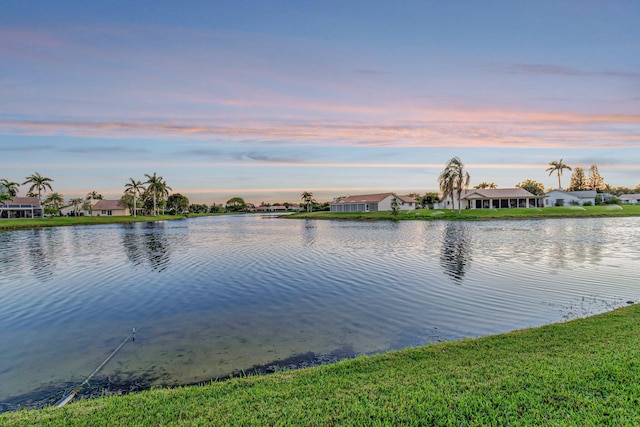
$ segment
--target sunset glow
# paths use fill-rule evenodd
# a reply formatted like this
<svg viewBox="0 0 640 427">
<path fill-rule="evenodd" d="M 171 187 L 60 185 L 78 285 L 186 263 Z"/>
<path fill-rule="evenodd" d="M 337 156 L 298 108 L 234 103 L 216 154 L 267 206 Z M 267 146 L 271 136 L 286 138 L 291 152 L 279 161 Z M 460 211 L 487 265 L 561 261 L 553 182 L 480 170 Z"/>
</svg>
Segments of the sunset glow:
<svg viewBox="0 0 640 427">
<path fill-rule="evenodd" d="M 36 171 L 55 180 L 52 187 L 67 199 L 94 191 L 119 198 L 129 177 L 140 178 L 156 171 L 175 190 L 200 203 L 221 203 L 237 195 L 251 202 L 299 200 L 302 191 L 311 191 L 320 202 L 342 195 L 389 191 L 425 193 L 437 189 L 437 177 L 448 159 L 457 155 L 465 163 L 474 184 L 485 180 L 506 188 L 530 178 L 551 187 L 558 181 L 545 170 L 549 161 L 561 159 L 571 166 L 597 165 L 607 184 L 634 187 L 640 183 L 640 5 L 637 1 L 435 2 L 278 2 L 274 5 L 256 1 L 167 3 L 143 1 L 121 7 L 111 2 L 43 1 L 3 1 L 0 17 L 0 177 L 19 182 Z"/>
</svg>

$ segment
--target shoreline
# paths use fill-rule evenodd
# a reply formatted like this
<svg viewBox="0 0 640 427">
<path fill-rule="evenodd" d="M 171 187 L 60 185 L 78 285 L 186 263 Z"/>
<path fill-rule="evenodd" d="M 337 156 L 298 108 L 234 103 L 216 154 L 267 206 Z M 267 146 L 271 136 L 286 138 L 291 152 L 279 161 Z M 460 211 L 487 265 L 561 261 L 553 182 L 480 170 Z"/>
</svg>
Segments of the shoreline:
<svg viewBox="0 0 640 427">
<path fill-rule="evenodd" d="M 600 205 L 598 206 L 579 206 L 531 208 L 497 209 L 476 209 L 459 211 L 420 209 L 399 212 L 395 217 L 390 211 L 339 213 L 335 213 L 324 211 L 295 213 L 286 217 L 290 219 L 344 220 L 365 221 L 470 221 L 505 220 L 534 220 L 547 219 L 630 217 L 640 216 L 640 205 Z"/>
<path fill-rule="evenodd" d="M 478 221 L 501 220 L 538 220 L 543 219 L 633 217 L 640 216 L 640 205 L 601 205 L 581 207 L 576 206 L 562 207 L 464 210 L 459 215 L 457 211 L 421 209 L 400 212 L 397 216 L 393 216 L 390 211 L 343 213 L 333 213 L 326 211 L 288 213 L 274 216 L 287 219 L 365 221 Z M 197 214 L 126 217 L 120 216 L 109 217 L 105 216 L 95 217 L 52 217 L 37 219 L 0 219 L 0 232 L 63 226 L 68 226 L 118 224 L 180 220 L 223 215 L 238 215 L 238 213 L 230 214 Z M 249 215 L 260 215 L 260 213 L 245 213 Z"/>
<path fill-rule="evenodd" d="M 146 375 L 125 379 L 121 378 L 119 374 L 107 377 L 96 377 L 87 385 L 81 387 L 70 403 L 81 401 L 113 396 L 122 396 L 154 389 L 173 389 L 182 387 L 203 386 L 213 383 L 227 381 L 235 378 L 270 375 L 282 371 L 292 371 L 325 365 L 334 364 L 343 360 L 351 359 L 362 355 L 356 354 L 349 348 L 342 348 L 327 354 L 318 354 L 311 352 L 291 356 L 284 359 L 272 361 L 262 365 L 255 365 L 250 368 L 235 371 L 225 376 L 192 383 L 187 383 L 176 385 L 153 385 L 155 377 Z M 25 410 L 37 410 L 54 407 L 74 389 L 78 387 L 78 383 L 67 382 L 57 386 L 51 385 L 45 386 L 28 393 L 10 397 L 4 401 L 0 402 L 0 414 Z"/>
<path fill-rule="evenodd" d="M 488 424 L 516 424 L 539 425 L 569 421 L 569 425 L 636 424 L 640 419 L 640 410 L 636 404 L 639 373 L 634 364 L 640 354 L 637 344 L 639 305 L 629 301 L 627 306 L 592 316 L 494 335 L 433 344 L 370 356 L 359 357 L 309 369 L 276 372 L 272 375 L 245 376 L 190 387 L 160 388 L 105 398 L 79 400 L 59 409 L 25 410 L 0 413 L 0 423 L 25 426 L 43 423 L 50 425 L 122 424 L 126 420 L 134 424 L 271 425 L 320 425 L 347 424 L 355 419 L 368 419 L 391 425 L 431 424 L 449 420 L 484 421 Z"/>
<path fill-rule="evenodd" d="M 97 225 L 120 224 L 168 221 L 173 220 L 181 220 L 190 217 L 185 215 L 161 215 L 157 216 L 91 216 L 69 217 L 53 217 L 30 219 L 0 219 L 0 232 L 31 229 L 38 229 L 65 226 L 84 226 Z"/>
</svg>

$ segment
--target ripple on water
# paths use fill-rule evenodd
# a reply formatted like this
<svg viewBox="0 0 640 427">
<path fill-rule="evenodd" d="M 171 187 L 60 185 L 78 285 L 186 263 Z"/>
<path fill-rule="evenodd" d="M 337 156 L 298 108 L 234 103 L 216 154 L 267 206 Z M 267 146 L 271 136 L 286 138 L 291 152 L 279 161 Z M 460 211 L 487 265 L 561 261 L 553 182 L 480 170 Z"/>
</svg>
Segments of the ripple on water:
<svg viewBox="0 0 640 427">
<path fill-rule="evenodd" d="M 640 252 L 630 241 L 638 241 L 640 221 L 636 218 L 565 221 L 424 222 L 386 223 L 275 220 L 249 216 L 235 216 L 162 223 L 54 228 L 49 230 L 0 233 L 0 325 L 0 399 L 41 386 L 43 381 L 60 384 L 86 377 L 133 326 L 142 326 L 137 345 L 123 348 L 116 363 L 105 368 L 105 375 L 149 373 L 150 365 L 160 382 L 175 384 L 199 381 L 308 352 L 327 355 L 339 348 L 350 348 L 353 354 L 366 354 L 416 343 L 501 332 L 604 311 L 640 298 L 635 272 Z"/>
</svg>

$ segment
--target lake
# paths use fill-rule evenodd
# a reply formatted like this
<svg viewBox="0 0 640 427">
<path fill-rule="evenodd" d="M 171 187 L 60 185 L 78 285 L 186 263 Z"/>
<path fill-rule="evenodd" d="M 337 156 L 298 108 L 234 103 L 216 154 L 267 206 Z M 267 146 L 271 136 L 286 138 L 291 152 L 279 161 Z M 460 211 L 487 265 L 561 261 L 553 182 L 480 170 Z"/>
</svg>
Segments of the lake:
<svg viewBox="0 0 640 427">
<path fill-rule="evenodd" d="M 32 398 L 81 384 L 136 327 L 136 340 L 123 346 L 95 378 L 124 380 L 146 378 L 150 385 L 191 384 L 248 372 L 253 368 L 285 365 L 290 361 L 327 361 L 442 341 L 499 333 L 600 313 L 639 300 L 640 218 L 604 218 L 468 222 L 421 221 L 391 222 L 316 221 L 255 215 L 239 215 L 197 218 L 167 222 L 48 228 L 0 233 L 0 411 Z"/>
</svg>

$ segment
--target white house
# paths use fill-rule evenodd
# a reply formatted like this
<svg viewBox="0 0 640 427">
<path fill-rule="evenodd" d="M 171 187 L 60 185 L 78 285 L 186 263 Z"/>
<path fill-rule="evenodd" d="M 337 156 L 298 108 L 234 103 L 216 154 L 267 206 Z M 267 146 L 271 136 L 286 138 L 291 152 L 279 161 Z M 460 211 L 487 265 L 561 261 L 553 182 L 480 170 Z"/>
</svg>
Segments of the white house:
<svg viewBox="0 0 640 427">
<path fill-rule="evenodd" d="M 536 196 L 522 188 L 500 188 L 498 189 L 479 189 L 463 190 L 460 195 L 460 204 L 462 209 L 493 209 L 516 208 L 522 208 L 543 207 L 543 196 Z M 455 190 L 452 196 L 448 197 L 438 205 L 440 209 L 458 209 L 458 194 Z"/>
<path fill-rule="evenodd" d="M 625 194 L 618 197 L 624 204 L 636 204 L 640 203 L 640 194 Z"/>
<path fill-rule="evenodd" d="M 119 200 L 106 200 L 98 200 L 93 206 L 92 211 L 93 215 L 100 216 L 130 216 L 130 211 L 128 207 L 121 205 Z"/>
<path fill-rule="evenodd" d="M 385 193 L 350 196 L 334 200 L 330 205 L 330 211 L 338 213 L 341 212 L 366 212 L 387 211 L 391 211 L 391 204 L 394 197 L 397 199 L 399 209 L 404 211 L 408 210 L 412 210 L 416 208 L 416 202 L 411 196 L 402 196 L 389 192 Z"/>
<path fill-rule="evenodd" d="M 11 219 L 20 218 L 42 218 L 43 216 L 44 210 L 40 203 L 38 197 L 13 197 L 13 198 L 2 203 L 0 203 L 0 218 L 7 218 Z"/>
<path fill-rule="evenodd" d="M 555 206 L 584 205 L 585 203 L 595 205 L 595 199 L 598 192 L 594 190 L 580 191 L 573 191 L 553 190 L 545 194 L 545 206 Z"/>
</svg>

